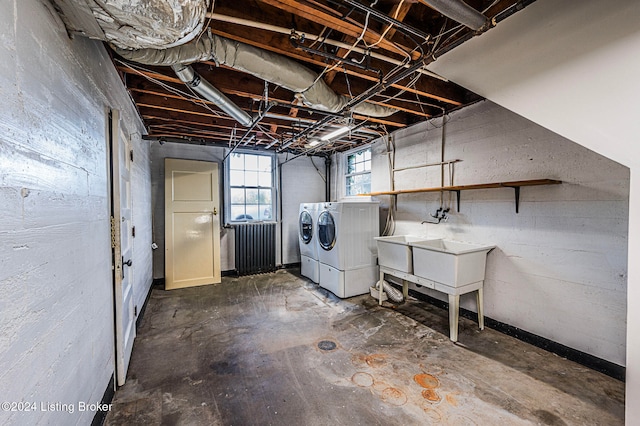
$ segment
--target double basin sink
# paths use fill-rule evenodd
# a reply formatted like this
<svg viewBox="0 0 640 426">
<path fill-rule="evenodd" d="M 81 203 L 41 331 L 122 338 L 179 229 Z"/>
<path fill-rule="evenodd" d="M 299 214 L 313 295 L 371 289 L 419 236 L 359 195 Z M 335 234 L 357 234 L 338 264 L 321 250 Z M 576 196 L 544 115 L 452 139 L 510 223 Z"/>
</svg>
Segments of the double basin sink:
<svg viewBox="0 0 640 426">
<path fill-rule="evenodd" d="M 459 287 L 484 280 L 487 253 L 495 247 L 491 245 L 482 245 L 445 239 L 428 239 L 424 237 L 408 235 L 399 235 L 384 237 L 376 237 L 379 265 L 390 269 L 430 280 L 452 287 Z"/>
</svg>

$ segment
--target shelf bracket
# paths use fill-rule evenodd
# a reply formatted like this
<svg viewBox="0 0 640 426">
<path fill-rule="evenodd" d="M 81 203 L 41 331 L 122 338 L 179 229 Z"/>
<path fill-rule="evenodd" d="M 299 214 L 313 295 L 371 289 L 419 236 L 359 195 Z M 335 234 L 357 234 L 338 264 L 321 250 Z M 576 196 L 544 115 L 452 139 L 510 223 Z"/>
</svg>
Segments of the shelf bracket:
<svg viewBox="0 0 640 426">
<path fill-rule="evenodd" d="M 519 212 L 520 193 L 520 187 L 518 186 L 514 186 L 515 194 L 515 209 L 517 215 Z"/>
<path fill-rule="evenodd" d="M 457 203 L 456 205 L 458 214 L 460 211 L 460 206 L 461 194 L 461 190 L 448 189 L 450 190 L 446 190 L 450 193 L 455 192 L 456 194 L 456 199 Z"/>
</svg>

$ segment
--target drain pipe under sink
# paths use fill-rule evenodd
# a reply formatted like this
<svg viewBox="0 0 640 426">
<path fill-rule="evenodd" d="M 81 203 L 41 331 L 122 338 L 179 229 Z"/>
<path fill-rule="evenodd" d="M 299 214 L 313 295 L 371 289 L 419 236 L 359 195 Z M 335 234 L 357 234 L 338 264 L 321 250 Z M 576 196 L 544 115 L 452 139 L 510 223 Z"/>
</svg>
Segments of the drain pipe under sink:
<svg viewBox="0 0 640 426">
<path fill-rule="evenodd" d="M 397 289 L 389 284 L 386 280 L 382 280 L 382 291 L 386 292 L 388 298 L 397 303 L 401 303 L 404 298 L 402 293 Z M 377 284 L 378 291 L 380 291 L 380 280 Z"/>
</svg>

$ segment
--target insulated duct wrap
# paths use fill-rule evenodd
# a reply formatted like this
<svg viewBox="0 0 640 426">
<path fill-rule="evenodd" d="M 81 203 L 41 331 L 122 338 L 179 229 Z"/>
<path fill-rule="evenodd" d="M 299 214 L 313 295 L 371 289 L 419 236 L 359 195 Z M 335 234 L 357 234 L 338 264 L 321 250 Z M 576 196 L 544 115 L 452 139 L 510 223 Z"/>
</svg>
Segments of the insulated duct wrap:
<svg viewBox="0 0 640 426">
<path fill-rule="evenodd" d="M 420 0 L 443 15 L 472 29 L 478 31 L 484 31 L 490 28 L 490 20 L 484 15 L 461 0 Z"/>
<path fill-rule="evenodd" d="M 149 65 L 163 65 L 167 66 L 212 60 L 219 64 L 247 73 L 297 93 L 309 107 L 331 112 L 340 112 L 349 101 L 347 97 L 336 94 L 321 78 L 316 81 L 317 75 L 310 69 L 286 57 L 239 42 L 227 39 L 213 34 L 209 34 L 194 42 L 164 50 L 152 49 L 127 50 L 115 48 L 116 52 L 124 58 L 133 61 Z M 375 117 L 385 117 L 395 113 L 395 109 L 376 105 L 363 103 L 355 107 L 353 111 L 360 114 Z"/>
<path fill-rule="evenodd" d="M 98 24 L 104 32 L 105 40 L 120 48 L 130 49 L 151 48 L 163 49 L 184 44 L 194 39 L 201 31 L 205 21 L 205 16 L 211 0 L 85 0 Z"/>
</svg>

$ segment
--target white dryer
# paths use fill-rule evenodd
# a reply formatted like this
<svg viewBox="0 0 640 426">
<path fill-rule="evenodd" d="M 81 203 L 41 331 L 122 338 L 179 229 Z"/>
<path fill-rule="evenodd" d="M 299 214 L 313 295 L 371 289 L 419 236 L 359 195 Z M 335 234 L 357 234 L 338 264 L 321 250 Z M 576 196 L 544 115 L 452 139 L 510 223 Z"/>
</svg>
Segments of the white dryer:
<svg viewBox="0 0 640 426">
<path fill-rule="evenodd" d="M 318 211 L 320 203 L 301 203 L 299 213 L 299 234 L 298 232 L 301 258 L 301 274 L 316 283 L 320 282 L 319 281 L 318 249 L 316 227 L 317 221 Z"/>
<path fill-rule="evenodd" d="M 320 286 L 332 292 L 337 296 L 343 298 L 367 293 L 370 286 L 374 285 L 378 277 L 377 258 L 377 249 L 374 237 L 379 236 L 379 202 L 356 202 L 344 201 L 332 203 L 322 203 L 318 216 L 317 225 L 318 255 L 320 274 Z"/>
</svg>

